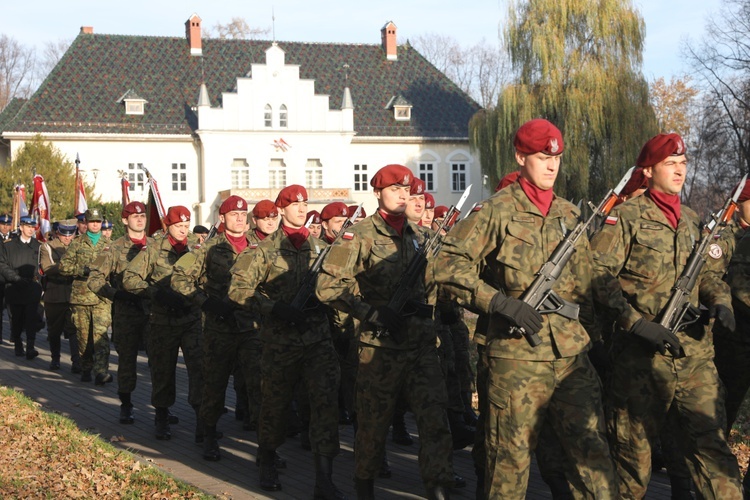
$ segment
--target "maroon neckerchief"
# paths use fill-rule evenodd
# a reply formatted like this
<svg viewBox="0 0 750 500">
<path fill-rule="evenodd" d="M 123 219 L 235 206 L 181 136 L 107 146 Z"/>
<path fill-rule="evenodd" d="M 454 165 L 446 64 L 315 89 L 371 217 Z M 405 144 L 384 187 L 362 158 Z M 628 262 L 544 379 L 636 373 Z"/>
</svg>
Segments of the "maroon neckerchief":
<svg viewBox="0 0 750 500">
<path fill-rule="evenodd" d="M 265 239 L 267 235 L 261 231 L 257 228 L 254 229 L 256 235 L 261 241 Z"/>
<path fill-rule="evenodd" d="M 653 200 L 668 220 L 672 227 L 676 229 L 681 215 L 681 205 L 679 195 L 672 195 L 648 189 L 645 194 Z"/>
<path fill-rule="evenodd" d="M 133 245 L 140 250 L 144 248 L 146 246 L 147 242 L 147 238 L 145 235 L 144 237 L 140 239 L 136 239 L 131 237 L 129 237 Z"/>
<path fill-rule="evenodd" d="M 294 246 L 299 250 L 304 242 L 306 241 L 309 235 L 309 230 L 304 226 L 298 229 L 292 228 L 282 224 L 282 229 L 283 231 Z"/>
<path fill-rule="evenodd" d="M 524 178 L 519 176 L 519 182 L 524 192 L 528 198 L 540 211 L 546 218 L 548 214 L 554 197 L 554 193 L 552 189 L 544 190 L 541 189 Z"/>
<path fill-rule="evenodd" d="M 241 253 L 247 246 L 248 244 L 245 234 L 241 234 L 241 235 L 237 237 L 229 235 L 229 233 L 225 231 L 225 236 L 234 249 L 237 254 Z"/>
<path fill-rule="evenodd" d="M 325 241 L 330 244 L 333 244 L 334 240 L 335 242 L 335 237 L 330 237 L 326 234 L 323 235 Z"/>
<path fill-rule="evenodd" d="M 383 210 L 379 208 L 378 212 L 387 225 L 394 229 L 400 235 L 398 236 L 403 236 L 403 230 L 406 220 L 405 216 L 403 214 L 397 215 L 392 215 L 387 213 Z"/>
<path fill-rule="evenodd" d="M 187 237 L 184 241 L 179 241 L 175 240 L 172 236 L 168 234 L 167 237 L 168 240 L 174 249 L 178 254 L 182 254 L 185 250 L 187 247 Z"/>
</svg>

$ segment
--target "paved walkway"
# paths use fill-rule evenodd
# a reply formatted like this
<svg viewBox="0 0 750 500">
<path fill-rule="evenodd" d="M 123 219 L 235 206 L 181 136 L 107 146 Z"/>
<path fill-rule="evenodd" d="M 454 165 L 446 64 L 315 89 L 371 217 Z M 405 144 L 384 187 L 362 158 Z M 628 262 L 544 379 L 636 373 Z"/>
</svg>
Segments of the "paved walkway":
<svg viewBox="0 0 750 500">
<path fill-rule="evenodd" d="M 228 390 L 226 405 L 230 410 L 218 423 L 225 436 L 220 440 L 222 459 L 218 462 L 207 462 L 201 458 L 201 447 L 193 442 L 195 419 L 194 411 L 187 403 L 187 376 L 181 357 L 177 373 L 177 402 L 170 411 L 180 418 L 180 423 L 172 426 L 172 440 L 160 442 L 153 437 L 153 409 L 150 405 L 150 380 L 146 357 L 140 356 L 138 386 L 133 395 L 136 420 L 134 425 L 119 425 L 119 403 L 115 382 L 102 387 L 80 382 L 80 376 L 71 374 L 67 341 L 63 342 L 62 370 L 48 371 L 50 358 L 45 330 L 39 332 L 37 348 L 41 356 L 31 361 L 16 357 L 8 339 L 9 326 L 6 319 L 3 326 L 4 345 L 0 346 L 0 384 L 18 390 L 41 404 L 44 409 L 62 414 L 76 422 L 81 429 L 92 432 L 210 494 L 235 499 L 264 498 L 292 499 L 311 498 L 314 481 L 312 454 L 301 448 L 298 438 L 291 439 L 278 450 L 288 461 L 288 468 L 279 471 L 283 490 L 271 496 L 259 488 L 255 459 L 257 444 L 255 433 L 242 430 L 241 422 L 234 420 L 234 390 Z M 376 496 L 383 499 L 402 498 L 422 498 L 424 490 L 419 477 L 417 458 L 419 444 L 413 417 L 407 413 L 407 426 L 415 441 L 414 445 L 406 447 L 388 442 L 388 453 L 393 471 L 392 479 L 376 479 Z M 340 426 L 341 452 L 334 462 L 334 481 L 350 498 L 354 498 L 353 471 L 352 431 L 350 426 Z M 475 481 L 469 449 L 454 453 L 454 471 L 466 478 L 468 487 L 452 491 L 452 498 L 474 499 Z M 669 499 L 668 481 L 662 472 L 654 475 L 647 499 Z M 551 497 L 534 466 L 529 484 L 527 499 L 544 499 Z M 116 376 L 117 356 L 113 349 L 109 372 Z"/>
</svg>

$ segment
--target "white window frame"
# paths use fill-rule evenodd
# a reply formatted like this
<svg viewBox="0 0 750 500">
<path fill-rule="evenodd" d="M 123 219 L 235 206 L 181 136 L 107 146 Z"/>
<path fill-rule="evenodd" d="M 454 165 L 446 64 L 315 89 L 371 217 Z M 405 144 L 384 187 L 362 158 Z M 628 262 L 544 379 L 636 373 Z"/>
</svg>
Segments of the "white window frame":
<svg viewBox="0 0 750 500">
<path fill-rule="evenodd" d="M 288 126 L 288 110 L 286 105 L 282 104 L 280 107 L 279 112 L 279 127 L 282 128 L 287 128 Z"/>
<path fill-rule="evenodd" d="M 264 124 L 265 128 L 272 128 L 273 124 L 273 109 L 271 105 L 270 104 L 266 104 L 264 108 Z"/>
<path fill-rule="evenodd" d="M 323 165 L 319 158 L 311 158 L 307 160 L 305 167 L 305 187 L 308 189 L 323 189 Z"/>
<path fill-rule="evenodd" d="M 179 192 L 187 192 L 187 174 L 186 163 L 179 163 L 175 162 L 171 164 L 171 171 L 172 191 Z"/>
<path fill-rule="evenodd" d="M 467 161 L 454 160 L 450 162 L 451 184 L 451 192 L 463 192 L 469 184 L 469 162 Z M 462 181 L 463 185 L 460 184 Z"/>
<path fill-rule="evenodd" d="M 354 192 L 365 192 L 369 191 L 369 178 L 368 165 L 363 163 L 359 164 L 354 164 L 353 184 L 353 188 Z"/>
<path fill-rule="evenodd" d="M 429 160 L 427 161 L 418 161 L 418 177 L 425 182 L 425 190 L 428 192 L 437 192 L 437 175 L 436 162 Z"/>
<path fill-rule="evenodd" d="M 231 189 L 250 189 L 250 169 L 246 158 L 235 158 L 232 163 L 231 170 Z"/>
<path fill-rule="evenodd" d="M 129 186 L 129 191 L 133 192 L 138 191 L 143 192 L 147 184 L 145 173 L 140 167 L 142 167 L 144 163 L 128 163 L 128 171 L 127 171 Z"/>
<path fill-rule="evenodd" d="M 268 172 L 268 187 L 271 189 L 282 189 L 286 187 L 287 167 L 283 159 L 279 158 L 272 158 L 269 163 Z"/>
</svg>

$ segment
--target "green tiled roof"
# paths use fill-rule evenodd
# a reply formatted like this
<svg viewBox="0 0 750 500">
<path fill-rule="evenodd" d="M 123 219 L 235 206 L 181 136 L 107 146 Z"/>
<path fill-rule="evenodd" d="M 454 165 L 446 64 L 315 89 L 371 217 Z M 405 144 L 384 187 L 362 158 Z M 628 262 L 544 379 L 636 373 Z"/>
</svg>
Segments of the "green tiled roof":
<svg viewBox="0 0 750 500">
<path fill-rule="evenodd" d="M 5 129 L 7 124 L 11 123 L 27 100 L 22 98 L 13 98 L 0 113 L 0 133 Z"/>
<path fill-rule="evenodd" d="M 212 106 L 221 106 L 221 93 L 234 90 L 237 78 L 248 74 L 253 63 L 265 63 L 265 51 L 270 45 L 270 41 L 203 39 L 203 56 L 191 56 L 186 38 L 81 34 L 75 40 L 60 62 L 13 120 L 0 129 L 6 131 L 45 133 L 54 132 L 159 134 L 190 134 L 197 128 L 197 119 L 191 108 L 196 105 L 203 73 Z M 345 81 L 344 65 L 348 64 L 348 81 L 354 104 L 354 127 L 359 136 L 383 136 L 468 137 L 468 120 L 480 107 L 408 44 L 398 47 L 398 61 L 387 61 L 380 45 L 277 42 L 285 52 L 285 63 L 300 65 L 300 78 L 315 80 L 315 93 L 329 95 L 329 109 L 340 109 Z M 144 115 L 126 115 L 118 99 L 130 90 L 147 101 Z M 394 95 L 400 95 L 412 105 L 411 121 L 395 122 L 392 110 L 384 109 Z"/>
</svg>

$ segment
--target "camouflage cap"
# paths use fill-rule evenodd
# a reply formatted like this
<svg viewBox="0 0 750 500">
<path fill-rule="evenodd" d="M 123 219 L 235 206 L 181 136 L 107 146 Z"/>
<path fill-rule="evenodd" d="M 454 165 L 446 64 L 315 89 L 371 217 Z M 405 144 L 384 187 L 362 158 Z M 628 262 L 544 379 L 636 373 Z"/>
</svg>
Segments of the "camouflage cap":
<svg viewBox="0 0 750 500">
<path fill-rule="evenodd" d="M 104 220 L 100 210 L 97 208 L 90 208 L 85 212 L 84 216 L 87 222 L 99 221 L 100 222 Z"/>
</svg>

